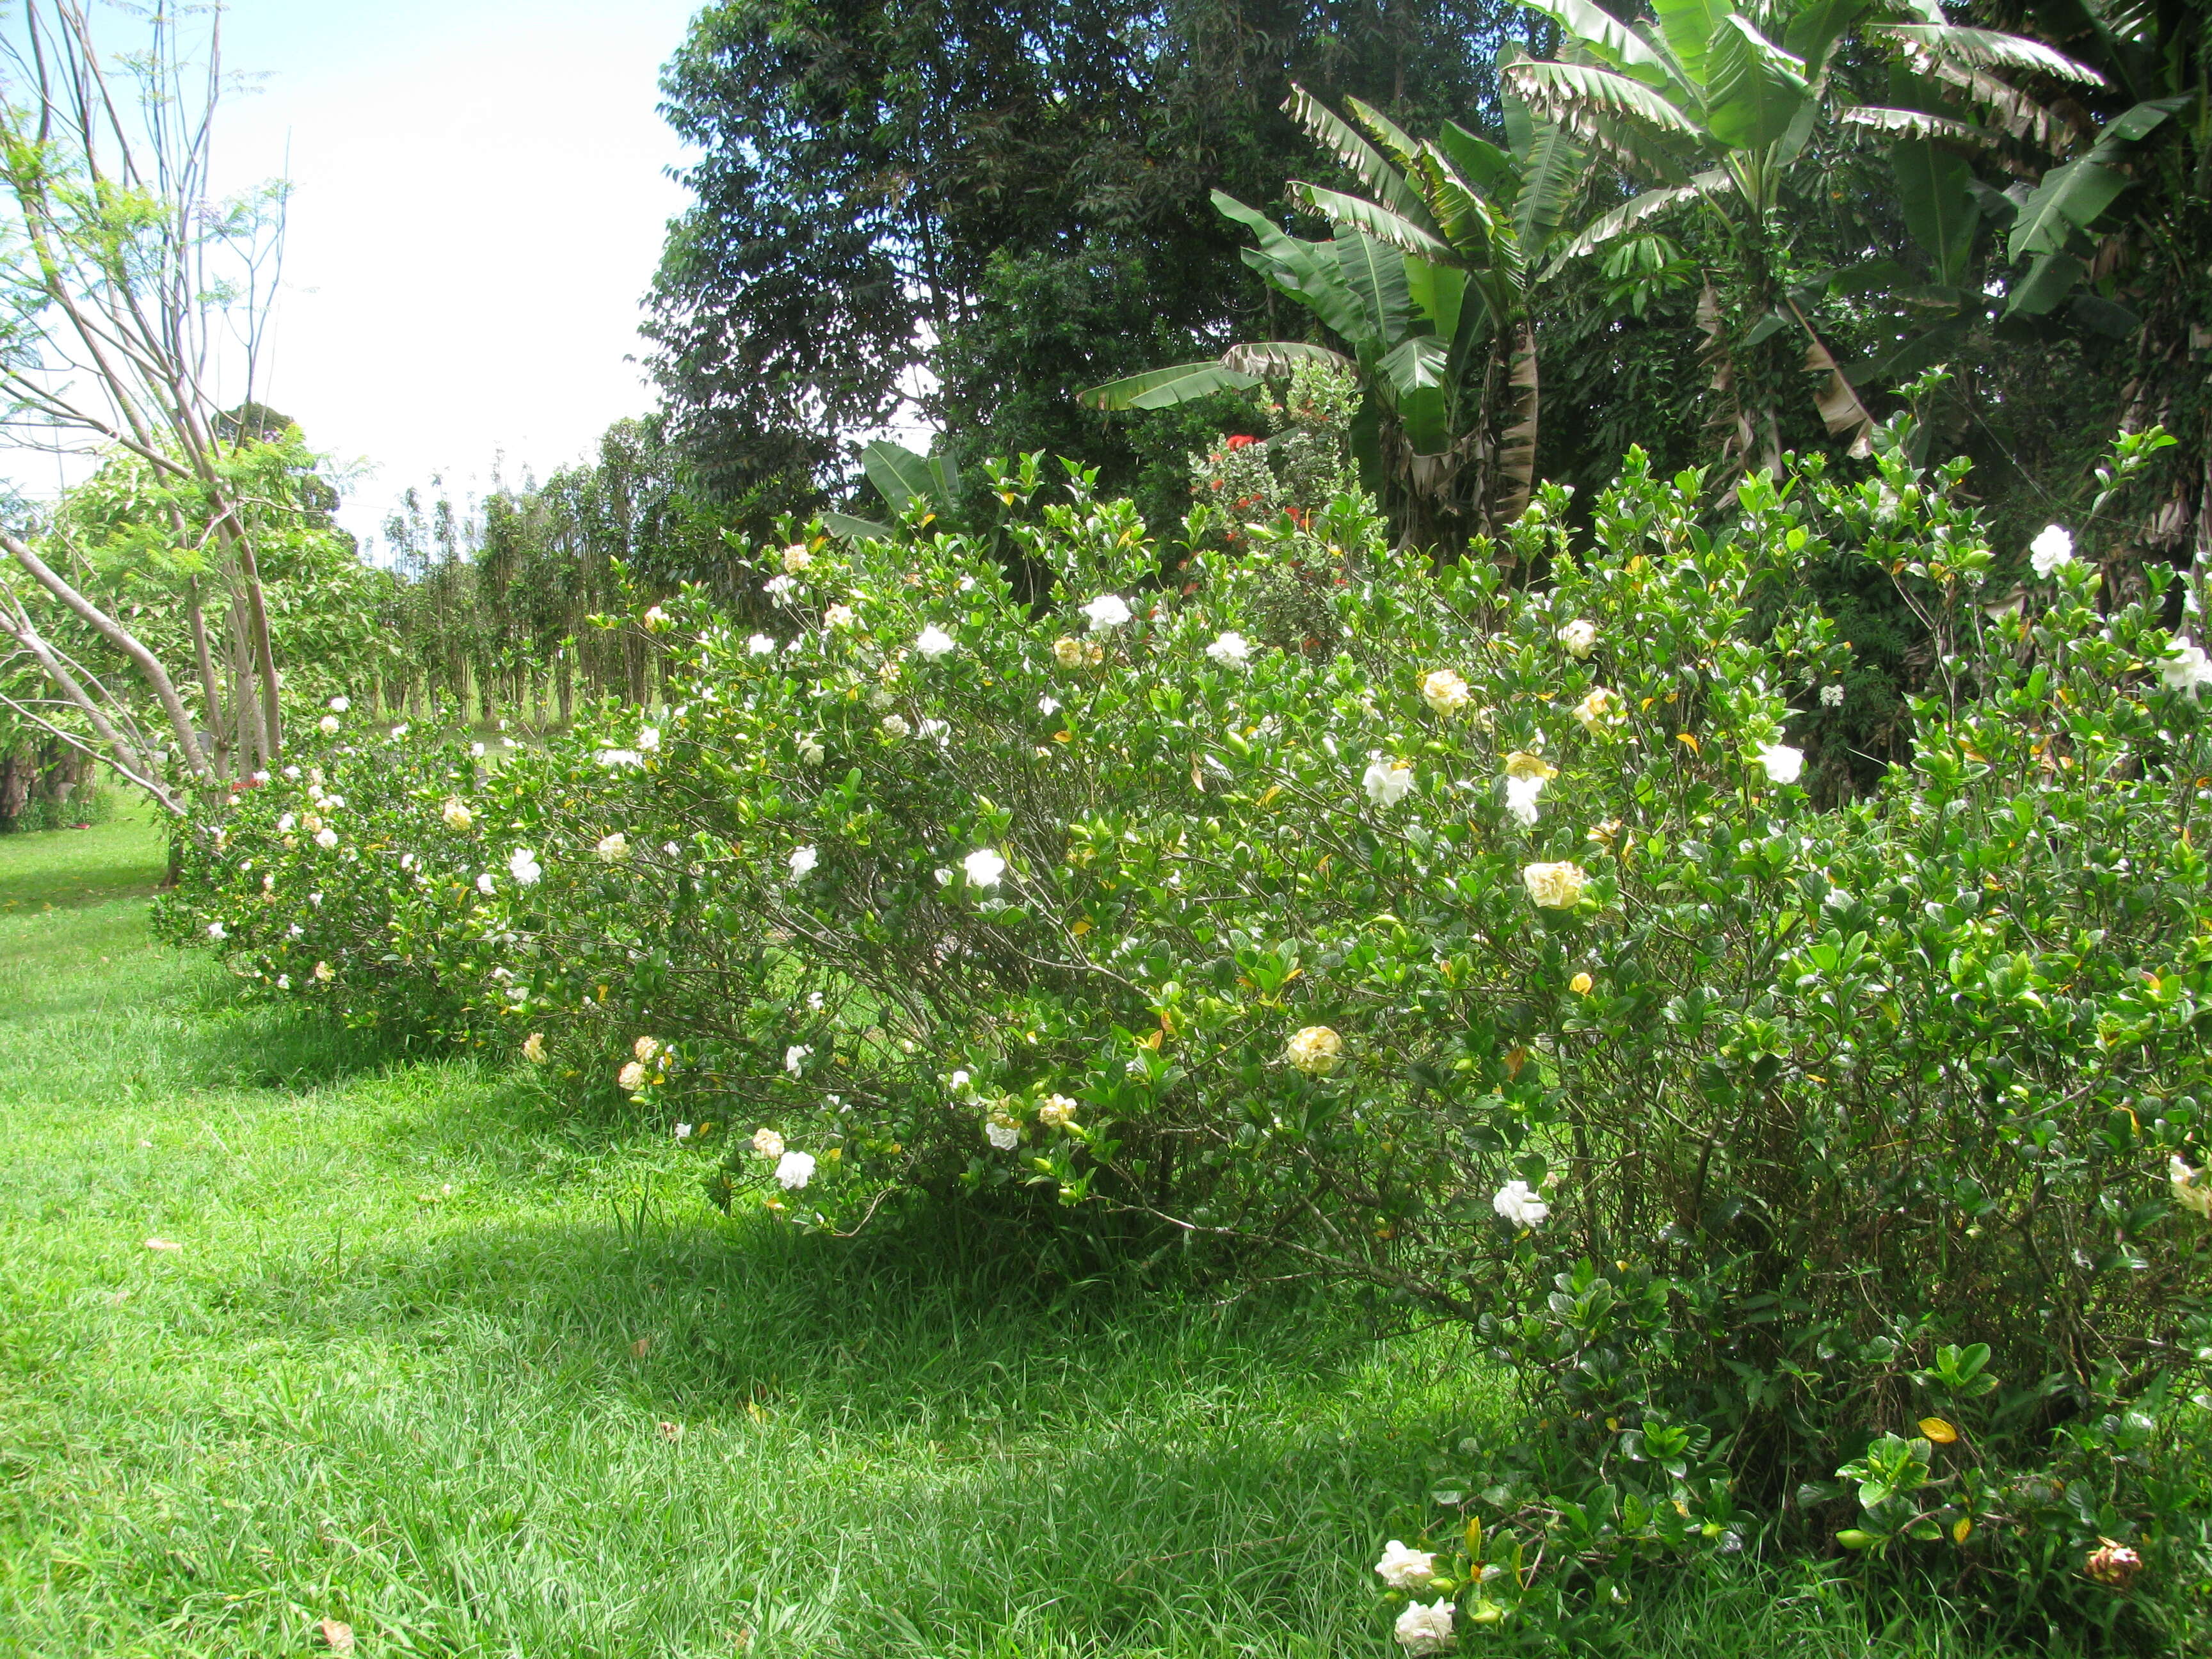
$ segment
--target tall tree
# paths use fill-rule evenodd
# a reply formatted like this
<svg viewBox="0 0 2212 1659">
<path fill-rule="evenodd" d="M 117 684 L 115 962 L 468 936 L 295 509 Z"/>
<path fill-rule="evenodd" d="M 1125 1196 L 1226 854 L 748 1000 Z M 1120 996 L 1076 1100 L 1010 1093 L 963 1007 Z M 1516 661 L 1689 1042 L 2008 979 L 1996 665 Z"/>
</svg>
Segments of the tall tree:
<svg viewBox="0 0 2212 1659">
<path fill-rule="evenodd" d="M 842 483 L 861 442 L 894 421 L 921 416 L 950 426 L 966 454 L 1038 448 L 1079 453 L 1101 465 L 1106 487 L 1182 484 L 1182 453 L 1200 420 L 1166 414 L 1133 432 L 1070 404 L 1066 386 L 1225 346 L 1240 335 L 1279 333 L 1288 309 L 1250 284 L 1237 256 L 1241 235 L 1208 204 L 1216 186 L 1270 211 L 1285 210 L 1285 182 L 1309 155 L 1282 105 L 1294 78 L 1329 100 L 1353 94 L 1416 128 L 1492 107 L 1494 46 L 1521 15 L 1495 0 L 1186 0 L 1143 6 L 1096 0 L 726 0 L 702 11 L 664 78 L 668 118 L 703 155 L 685 176 L 697 203 L 674 225 L 650 304 L 672 429 L 716 496 L 763 516 Z"/>
</svg>

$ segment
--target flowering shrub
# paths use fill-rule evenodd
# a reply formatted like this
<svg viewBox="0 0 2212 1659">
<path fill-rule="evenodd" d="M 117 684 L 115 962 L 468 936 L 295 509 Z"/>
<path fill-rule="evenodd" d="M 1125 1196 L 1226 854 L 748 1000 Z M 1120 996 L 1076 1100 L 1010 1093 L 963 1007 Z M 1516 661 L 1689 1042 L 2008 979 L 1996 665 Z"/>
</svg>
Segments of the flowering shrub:
<svg viewBox="0 0 2212 1659">
<path fill-rule="evenodd" d="M 1394 550 L 1359 498 L 1252 524 L 1234 557 L 1186 538 L 1168 550 L 1082 479 L 1011 536 L 1054 584 L 1044 607 L 1018 604 L 981 542 L 799 543 L 762 559 L 779 625 L 743 635 L 696 596 L 666 606 L 672 707 L 651 719 L 610 707 L 540 753 L 336 746 L 315 774 L 254 793 L 198 831 L 169 931 L 218 944 L 241 972 L 364 1018 L 404 1017 L 620 1087 L 708 1152 L 714 1198 L 844 1232 L 897 1194 L 1030 1193 L 1134 1213 L 1190 1237 L 1239 1239 L 1470 1322 L 1525 1386 L 1541 1434 L 1466 1483 L 1479 1523 L 1425 1583 L 1400 1564 L 1410 1651 L 1511 1614 L 1542 1559 L 1549 1584 L 1643 1547 L 1735 1546 L 1753 1513 L 1787 1512 L 1875 1555 L 1939 1548 L 1984 1565 L 2021 1550 L 2147 1549 L 2148 1427 L 2182 1413 L 2204 1328 L 2207 1001 L 2212 936 L 2196 810 L 2208 797 L 2202 656 L 2159 626 L 2162 573 L 2145 603 L 2102 610 L 2095 567 L 2057 558 L 2024 605 L 1991 619 L 1975 603 L 1992 556 L 1953 470 L 1922 471 L 1897 427 L 1871 479 L 1749 478 L 1721 528 L 1701 514 L 1699 478 L 1656 479 L 1635 455 L 1579 542 L 1547 491 L 1498 553 L 1438 568 Z M 1875 561 L 1943 629 L 1937 694 L 1915 706 L 1914 759 L 1869 800 L 1816 811 L 1799 773 L 1851 656 L 1798 574 L 1843 551 Z M 1342 571 L 1309 632 L 1272 634 L 1255 612 L 1285 565 Z M 337 844 L 301 839 L 312 809 Z"/>
</svg>

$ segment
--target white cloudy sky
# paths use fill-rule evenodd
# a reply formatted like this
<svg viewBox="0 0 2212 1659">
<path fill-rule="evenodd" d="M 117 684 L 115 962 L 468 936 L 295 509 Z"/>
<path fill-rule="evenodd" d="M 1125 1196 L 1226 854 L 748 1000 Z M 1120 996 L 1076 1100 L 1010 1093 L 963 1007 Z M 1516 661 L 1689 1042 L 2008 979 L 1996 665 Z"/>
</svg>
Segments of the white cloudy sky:
<svg viewBox="0 0 2212 1659">
<path fill-rule="evenodd" d="M 221 130 L 219 169 L 231 186 L 287 171 L 294 182 L 285 269 L 262 397 L 301 422 L 312 445 L 365 468 L 343 515 L 356 533 L 373 533 L 399 490 L 439 470 L 464 488 L 479 488 L 501 453 L 510 479 L 581 457 L 609 421 L 649 408 L 635 327 L 667 222 L 684 198 L 665 172 L 684 153 L 656 112 L 658 70 L 681 40 L 695 0 L 230 0 L 224 55 L 233 70 L 262 72 L 257 90 L 233 100 Z"/>
</svg>

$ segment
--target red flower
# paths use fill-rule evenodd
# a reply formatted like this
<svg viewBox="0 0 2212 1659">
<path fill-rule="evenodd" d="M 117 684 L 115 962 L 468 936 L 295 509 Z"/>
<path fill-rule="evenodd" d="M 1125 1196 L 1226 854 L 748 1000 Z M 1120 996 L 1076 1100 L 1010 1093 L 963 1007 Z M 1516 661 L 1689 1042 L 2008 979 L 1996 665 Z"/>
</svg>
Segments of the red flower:
<svg viewBox="0 0 2212 1659">
<path fill-rule="evenodd" d="M 1232 452 L 1254 444 L 1259 441 L 1255 437 L 1249 435 L 1231 435 L 1226 440 L 1226 448 Z"/>
</svg>

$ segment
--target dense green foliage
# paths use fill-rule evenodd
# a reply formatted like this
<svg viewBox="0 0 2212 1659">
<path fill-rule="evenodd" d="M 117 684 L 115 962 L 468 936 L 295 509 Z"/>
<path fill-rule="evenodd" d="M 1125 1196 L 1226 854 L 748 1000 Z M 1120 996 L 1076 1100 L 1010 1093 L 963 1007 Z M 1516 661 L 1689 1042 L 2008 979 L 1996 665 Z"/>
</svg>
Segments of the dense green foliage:
<svg viewBox="0 0 2212 1659">
<path fill-rule="evenodd" d="M 2046 545 L 2024 607 L 1984 614 L 1996 562 L 1957 465 L 1923 470 L 1905 419 L 1885 428 L 1875 478 L 1747 477 L 1728 517 L 1704 517 L 1702 480 L 1631 467 L 1577 538 L 1554 489 L 1487 556 L 1437 568 L 1397 551 L 1357 497 L 1254 525 L 1230 558 L 1207 549 L 1204 513 L 1165 547 L 1080 477 L 1009 534 L 1056 580 L 1041 612 L 1016 600 L 987 544 L 954 536 L 769 552 L 773 628 L 746 636 L 696 595 L 645 617 L 672 659 L 665 714 L 607 707 L 543 751 L 483 757 L 346 730 L 296 782 L 274 781 L 196 833 L 164 931 L 217 947 L 241 975 L 390 1031 L 439 1033 L 609 1083 L 720 1149 L 717 1199 L 842 1233 L 910 1194 L 1059 1202 L 1246 1246 L 1478 1324 L 1549 1426 L 1528 1456 L 1473 1469 L 1495 1562 L 1544 1553 L 1543 1597 L 1623 1571 L 1628 1547 L 1737 1547 L 1761 1517 L 1847 1534 L 1873 1551 L 1940 1549 L 1991 1586 L 2017 1574 L 2029 1607 L 2071 1594 L 2051 1570 L 2115 1536 L 2178 1571 L 2189 1558 L 2161 1447 L 2189 1444 L 2206 1285 L 2208 886 L 2192 835 L 2204 786 L 2203 662 L 2148 602 L 2110 603 L 2090 562 Z M 1867 801 L 1822 808 L 1802 787 L 1802 743 L 1839 714 L 1851 659 L 1808 575 L 1851 563 L 1882 571 L 1941 644 L 1936 691 L 1912 707 L 1910 756 Z M 1929 1497 L 1844 1503 L 1820 1483 L 1909 1436 L 1927 1414 L 1959 1431 Z M 1468 1589 L 1464 1617 L 1510 1610 L 1519 1582 Z M 1281 627 L 1285 574 L 1316 609 Z M 1037 495 L 1034 465 L 993 487 Z"/>
</svg>

